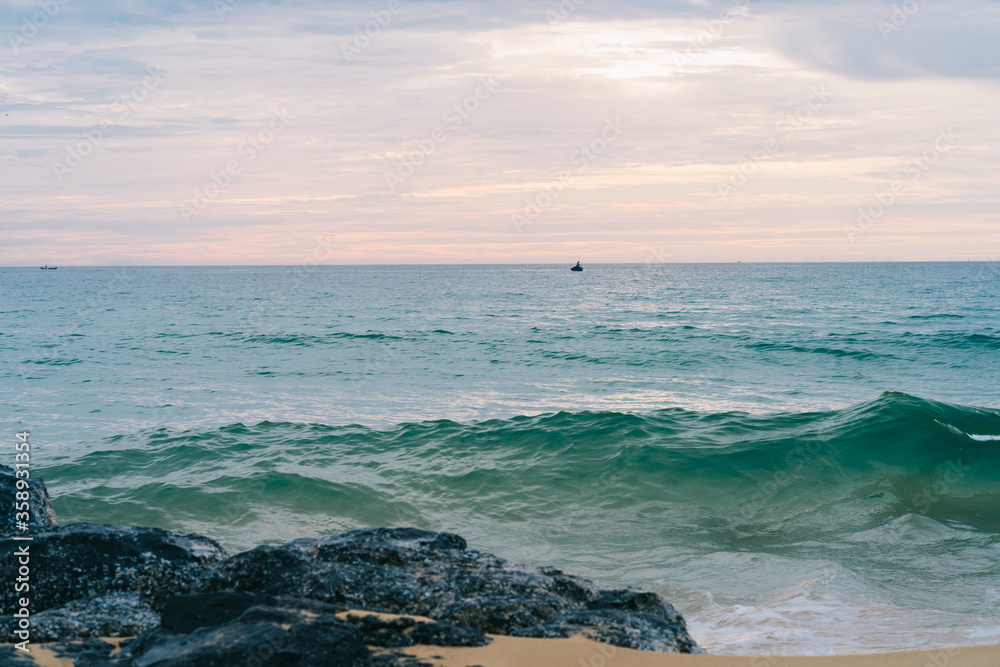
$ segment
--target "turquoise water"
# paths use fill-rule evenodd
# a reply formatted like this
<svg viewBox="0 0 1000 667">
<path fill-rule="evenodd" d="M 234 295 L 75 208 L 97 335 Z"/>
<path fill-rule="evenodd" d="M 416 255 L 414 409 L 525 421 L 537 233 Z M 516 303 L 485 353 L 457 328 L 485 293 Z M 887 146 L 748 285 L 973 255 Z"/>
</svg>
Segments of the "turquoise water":
<svg viewBox="0 0 1000 667">
<path fill-rule="evenodd" d="M 143 524 L 205 532 L 234 549 L 367 525 L 405 524 L 462 533 L 475 546 L 518 561 L 553 565 L 610 583 L 656 588 L 688 617 L 694 636 L 712 652 L 824 653 L 1000 642 L 1000 269 L 992 262 L 959 264 L 593 265 L 579 275 L 562 266 L 121 268 L 0 269 L 4 412 L 7 431 L 28 427 L 36 444 L 35 469 L 45 476 L 61 519 Z"/>
</svg>

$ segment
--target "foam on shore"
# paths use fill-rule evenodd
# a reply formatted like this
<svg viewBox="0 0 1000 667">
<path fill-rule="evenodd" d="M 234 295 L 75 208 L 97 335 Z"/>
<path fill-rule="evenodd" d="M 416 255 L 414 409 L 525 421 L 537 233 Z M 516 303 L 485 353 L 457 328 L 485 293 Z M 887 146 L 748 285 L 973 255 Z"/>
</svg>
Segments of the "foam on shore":
<svg viewBox="0 0 1000 667">
<path fill-rule="evenodd" d="M 484 667 L 929 667 L 995 667 L 1000 664 L 1000 645 L 995 645 L 916 651 L 828 656 L 724 656 L 668 654 L 639 651 L 601 644 L 580 636 L 568 639 L 540 639 L 491 636 L 493 642 L 488 646 L 471 648 L 455 647 L 418 646 L 403 650 L 408 654 L 439 667 L 465 667 L 469 665 Z"/>
</svg>

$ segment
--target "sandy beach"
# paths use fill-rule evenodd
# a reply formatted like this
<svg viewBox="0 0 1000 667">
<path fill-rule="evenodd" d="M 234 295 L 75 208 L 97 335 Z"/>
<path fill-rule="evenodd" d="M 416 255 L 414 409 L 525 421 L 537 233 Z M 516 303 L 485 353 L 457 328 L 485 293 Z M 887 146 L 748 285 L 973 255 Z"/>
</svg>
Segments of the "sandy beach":
<svg viewBox="0 0 1000 667">
<path fill-rule="evenodd" d="M 587 667 L 997 667 L 1000 663 L 1000 645 L 994 645 L 915 651 L 833 656 L 711 656 L 663 654 L 614 647 L 581 637 L 566 639 L 544 639 L 516 638 L 491 635 L 492 643 L 486 647 L 463 648 L 431 646 L 415 646 L 404 650 L 406 654 L 438 667 Z M 59 658 L 53 650 L 43 645 L 32 647 L 30 658 L 41 667 L 72 667 L 74 661 Z M 124 640 L 119 638 L 105 639 L 116 644 Z"/>
<path fill-rule="evenodd" d="M 477 648 L 449 648 L 422 646 L 410 648 L 407 653 L 432 664 L 444 667 L 462 667 L 473 665 L 484 667 L 778 667 L 995 667 L 1000 664 L 1000 645 L 904 652 L 834 656 L 710 656 L 660 654 L 613 647 L 580 637 L 562 640 L 495 637 L 489 646 Z"/>
<path fill-rule="evenodd" d="M 513 637 L 490 634 L 491 644 L 481 647 L 450 647 L 418 645 L 402 649 L 404 654 L 437 667 L 776 667 L 997 667 L 1000 663 L 1000 645 L 989 645 L 878 653 L 825 656 L 783 656 L 777 655 L 735 656 L 689 655 L 658 653 L 622 648 L 594 641 L 582 635 L 564 639 L 540 639 Z M 59 657 L 52 644 L 31 646 L 31 654 L 23 654 L 40 667 L 73 667 L 73 660 Z M 360 610 L 349 610 L 336 615 L 341 618 L 349 616 L 375 616 L 381 619 L 411 618 L 419 622 L 427 622 L 432 620 L 421 616 L 405 616 Z M 101 638 L 117 647 L 133 638 Z M 388 650 L 370 646 L 374 654 Z"/>
<path fill-rule="evenodd" d="M 825 656 L 791 656 L 769 655 L 742 656 L 686 655 L 648 652 L 616 647 L 579 636 L 566 639 L 539 639 L 491 635 L 491 644 L 481 647 L 450 647 L 419 645 L 403 649 L 403 653 L 437 667 L 757 667 L 997 667 L 1000 663 L 1000 645 L 991 645 L 880 653 Z M 73 660 L 59 657 L 51 645 L 32 645 L 30 654 L 22 654 L 40 667 L 73 667 Z M 403 616 L 352 609 L 337 616 L 376 616 L 383 619 L 403 618 Z M 107 642 L 119 646 L 133 638 L 101 638 Z M 422 616 L 407 616 L 418 621 L 431 621 Z M 375 654 L 387 649 L 370 647 Z"/>
</svg>

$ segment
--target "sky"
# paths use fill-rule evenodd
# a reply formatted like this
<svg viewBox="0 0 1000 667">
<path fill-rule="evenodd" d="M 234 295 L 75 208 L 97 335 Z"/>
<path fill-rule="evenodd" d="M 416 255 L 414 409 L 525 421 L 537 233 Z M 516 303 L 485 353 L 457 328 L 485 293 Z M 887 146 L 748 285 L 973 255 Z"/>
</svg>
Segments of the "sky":
<svg viewBox="0 0 1000 667">
<path fill-rule="evenodd" d="M 899 2 L 558 0 L 519 2 L 388 0 L 352 2 L 221 0 L 6 0 L 0 7 L 0 265 L 374 264 L 405 263 L 864 261 L 999 260 L 1000 256 L 1000 2 L 993 0 Z"/>
</svg>

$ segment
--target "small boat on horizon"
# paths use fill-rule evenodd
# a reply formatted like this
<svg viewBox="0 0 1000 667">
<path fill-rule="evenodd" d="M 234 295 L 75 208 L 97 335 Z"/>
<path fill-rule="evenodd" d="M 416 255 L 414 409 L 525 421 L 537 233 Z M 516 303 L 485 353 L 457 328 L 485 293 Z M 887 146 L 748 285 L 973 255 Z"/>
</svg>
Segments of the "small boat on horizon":
<svg viewBox="0 0 1000 667">
<path fill-rule="evenodd" d="M 576 265 L 577 266 L 571 267 L 571 271 L 583 271 L 583 267 L 581 265 L 579 261 L 578 261 Z"/>
<path fill-rule="evenodd" d="M 46 266 L 39 267 L 41 268 L 39 269 L 46 270 L 56 270 L 59 268 L 54 266 L 52 267 L 50 267 L 46 265 Z"/>
</svg>

